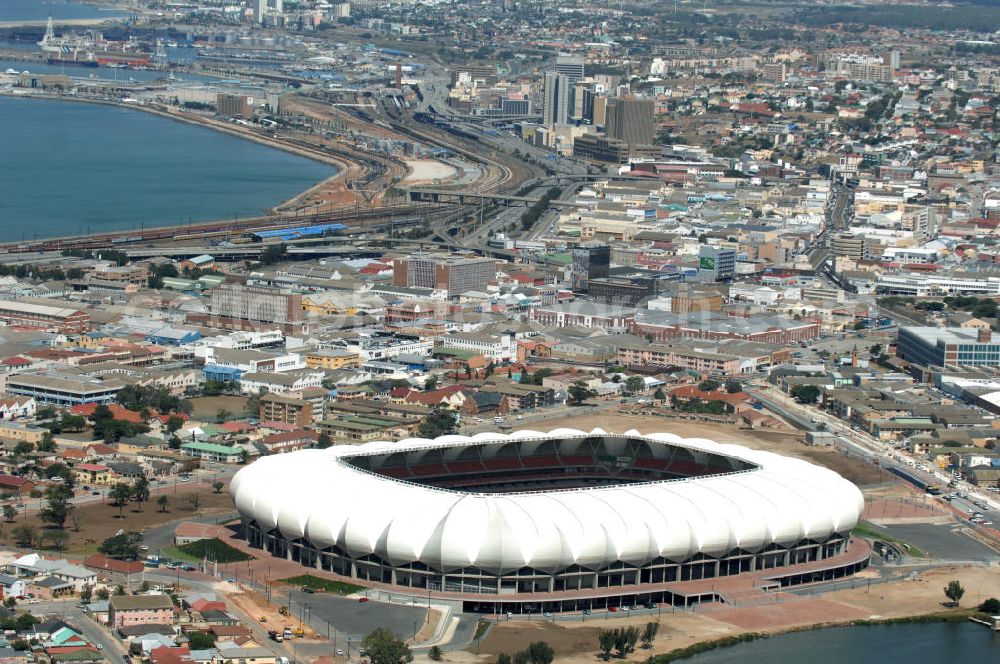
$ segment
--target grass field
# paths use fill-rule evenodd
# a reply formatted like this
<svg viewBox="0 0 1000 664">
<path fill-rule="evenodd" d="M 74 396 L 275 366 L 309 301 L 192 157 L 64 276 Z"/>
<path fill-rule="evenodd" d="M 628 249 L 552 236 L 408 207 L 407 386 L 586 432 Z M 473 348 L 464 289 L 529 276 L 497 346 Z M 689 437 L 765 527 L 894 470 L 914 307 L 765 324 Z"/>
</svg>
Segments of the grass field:
<svg viewBox="0 0 1000 664">
<path fill-rule="evenodd" d="M 333 594 L 344 595 L 349 595 L 364 589 L 363 587 L 346 583 L 324 579 L 306 574 L 280 580 L 277 582 L 289 585 L 301 587 L 308 587 L 318 591 L 328 592 Z"/>
<path fill-rule="evenodd" d="M 165 552 L 167 556 L 191 562 L 200 562 L 205 559 L 222 563 L 242 562 L 255 559 L 253 557 L 215 538 L 202 540 L 178 546 L 168 548 Z"/>
</svg>

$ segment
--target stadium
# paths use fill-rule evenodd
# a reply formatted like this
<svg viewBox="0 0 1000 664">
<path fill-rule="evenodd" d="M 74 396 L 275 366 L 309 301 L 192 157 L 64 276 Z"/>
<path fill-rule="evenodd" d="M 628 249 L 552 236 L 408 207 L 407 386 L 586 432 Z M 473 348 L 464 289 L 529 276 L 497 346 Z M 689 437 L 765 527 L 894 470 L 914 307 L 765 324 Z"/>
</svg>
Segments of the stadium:
<svg viewBox="0 0 1000 664">
<path fill-rule="evenodd" d="M 801 460 L 703 439 L 683 439 L 671 433 L 646 434 L 558 429 L 546 433 L 527 431 L 406 440 L 306 450 L 262 458 L 238 472 L 230 487 L 249 544 L 314 569 L 327 571 L 362 585 L 430 598 L 431 593 L 461 601 L 465 611 L 566 611 L 664 603 L 678 605 L 721 599 L 724 581 L 742 578 L 745 586 L 776 588 L 844 577 L 868 566 L 868 543 L 849 539 L 865 504 L 858 488 L 832 471 Z"/>
</svg>

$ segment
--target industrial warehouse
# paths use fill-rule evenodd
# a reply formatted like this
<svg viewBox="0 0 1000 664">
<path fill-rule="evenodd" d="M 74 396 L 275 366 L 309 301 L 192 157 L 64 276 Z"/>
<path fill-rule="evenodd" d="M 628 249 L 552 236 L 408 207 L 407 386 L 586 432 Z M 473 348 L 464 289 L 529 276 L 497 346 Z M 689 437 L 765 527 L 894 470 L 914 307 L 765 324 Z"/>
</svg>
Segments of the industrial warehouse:
<svg viewBox="0 0 1000 664">
<path fill-rule="evenodd" d="M 434 592 L 462 601 L 466 611 L 570 611 L 655 604 L 686 605 L 716 599 L 716 583 L 745 577 L 760 586 L 776 588 L 848 576 L 868 566 L 869 546 L 849 539 L 865 504 L 858 488 L 832 471 L 801 460 L 702 439 L 683 439 L 671 433 L 646 434 L 558 429 L 548 432 L 524 431 L 373 443 L 309 450 L 262 459 L 238 473 L 230 486 L 249 543 L 276 555 L 368 585 L 416 595 Z"/>
</svg>

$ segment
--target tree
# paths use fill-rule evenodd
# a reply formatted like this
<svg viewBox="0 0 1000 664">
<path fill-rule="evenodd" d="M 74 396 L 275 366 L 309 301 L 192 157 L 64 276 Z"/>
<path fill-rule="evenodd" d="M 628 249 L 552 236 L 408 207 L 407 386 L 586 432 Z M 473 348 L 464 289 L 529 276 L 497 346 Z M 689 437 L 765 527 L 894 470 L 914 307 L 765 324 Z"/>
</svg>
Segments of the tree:
<svg viewBox="0 0 1000 664">
<path fill-rule="evenodd" d="M 428 658 L 434 661 L 440 661 L 443 659 L 441 649 L 435 645 L 430 648 L 428 652 Z"/>
<path fill-rule="evenodd" d="M 166 426 L 168 433 L 172 434 L 184 426 L 184 419 L 178 415 L 171 415 L 166 422 Z"/>
<path fill-rule="evenodd" d="M 646 624 L 641 637 L 643 648 L 647 649 L 651 648 L 659 629 L 659 623 L 655 622 L 650 622 Z"/>
<path fill-rule="evenodd" d="M 228 421 L 233 415 L 230 411 L 224 408 L 220 408 L 216 414 L 216 421 L 220 423 Z"/>
<path fill-rule="evenodd" d="M 87 424 L 86 417 L 79 415 L 67 414 L 62 415 L 59 426 L 62 431 L 73 432 L 79 432 L 83 431 Z"/>
<path fill-rule="evenodd" d="M 95 591 L 94 595 L 98 601 L 105 601 L 109 599 L 110 595 L 109 591 L 105 588 L 100 588 Z"/>
<path fill-rule="evenodd" d="M 25 441 L 21 441 L 16 444 L 13 450 L 13 455 L 16 457 L 31 453 L 35 449 L 33 444 L 29 442 Z"/>
<path fill-rule="evenodd" d="M 215 637 L 211 632 L 197 631 L 188 632 L 189 642 L 189 648 L 192 650 L 201 650 L 213 648 L 215 644 Z"/>
<path fill-rule="evenodd" d="M 169 502 L 169 498 L 165 495 L 161 495 L 157 498 L 157 503 L 159 507 L 159 511 L 162 513 L 166 513 L 167 509 L 166 509 Z"/>
<path fill-rule="evenodd" d="M 63 530 L 48 530 L 43 533 L 42 539 L 48 541 L 56 551 L 62 551 L 65 547 L 66 542 L 69 538 L 69 534 Z"/>
<path fill-rule="evenodd" d="M 436 388 L 438 384 L 438 380 L 437 376 L 431 375 L 426 378 L 424 384 L 424 391 L 432 391 Z"/>
<path fill-rule="evenodd" d="M 42 439 L 36 446 L 37 451 L 49 453 L 54 452 L 56 448 L 54 437 L 51 431 L 46 431 L 43 435 Z"/>
<path fill-rule="evenodd" d="M 320 449 L 324 449 L 329 448 L 332 444 L 332 440 L 328 433 L 322 432 L 324 433 L 320 433 L 317 439 L 316 447 Z"/>
<path fill-rule="evenodd" d="M 599 644 L 599 648 L 601 655 L 604 660 L 609 660 L 615 645 L 615 636 L 613 630 L 601 630 L 598 636 Z"/>
<path fill-rule="evenodd" d="M 596 392 L 588 388 L 581 380 L 571 385 L 567 391 L 568 397 L 571 405 L 578 406 L 583 404 L 587 399 L 596 395 Z"/>
<path fill-rule="evenodd" d="M 14 506 L 6 503 L 3 507 L 3 515 L 5 519 L 8 523 L 13 523 L 19 511 Z"/>
<path fill-rule="evenodd" d="M 870 352 L 873 357 L 878 357 L 882 355 L 882 350 L 883 348 L 881 344 L 875 344 L 870 348 Z"/>
<path fill-rule="evenodd" d="M 150 497 L 149 481 L 143 476 L 136 479 L 130 491 L 132 500 L 139 504 L 138 510 L 141 511 L 142 505 L 143 503 L 148 501 Z"/>
<path fill-rule="evenodd" d="M 14 528 L 12 531 L 12 535 L 16 543 L 23 548 L 31 548 L 34 544 L 37 532 L 34 526 L 30 524 L 22 523 Z"/>
<path fill-rule="evenodd" d="M 46 493 L 47 505 L 39 511 L 39 517 L 42 522 L 49 524 L 58 529 L 62 529 L 73 507 L 68 501 L 73 497 L 73 490 L 64 484 L 55 484 L 47 489 Z"/>
<path fill-rule="evenodd" d="M 528 657 L 530 664 L 551 664 L 554 658 L 554 652 L 551 646 L 545 642 L 538 641 L 530 643 L 527 649 Z"/>
<path fill-rule="evenodd" d="M 200 503 L 201 499 L 199 494 L 196 493 L 189 496 L 188 501 L 191 512 L 197 512 L 200 507 Z"/>
<path fill-rule="evenodd" d="M 52 406 L 44 406 L 37 409 L 35 414 L 36 420 L 45 420 L 54 418 L 58 415 L 56 408 Z"/>
<path fill-rule="evenodd" d="M 279 262 L 285 258 L 287 253 L 287 249 L 284 243 L 269 245 L 262 252 L 260 262 L 264 265 L 272 265 Z"/>
<path fill-rule="evenodd" d="M 106 539 L 99 545 L 98 551 L 111 558 L 122 560 L 138 560 L 142 554 L 140 548 L 143 537 L 141 533 L 128 531 L 130 532 L 122 532 Z"/>
<path fill-rule="evenodd" d="M 703 381 L 698 385 L 698 389 L 707 392 L 711 392 L 717 390 L 722 385 L 719 381 L 712 379 L 707 380 Z"/>
<path fill-rule="evenodd" d="M 82 587 L 80 594 L 81 603 L 85 604 L 89 604 L 93 596 L 93 585 L 87 584 Z"/>
<path fill-rule="evenodd" d="M 642 392 L 645 388 L 645 382 L 641 376 L 630 376 L 625 382 L 625 389 L 628 394 L 636 394 Z"/>
<path fill-rule="evenodd" d="M 224 482 L 219 481 L 215 481 L 212 485 L 214 493 L 221 494 L 225 486 Z"/>
<path fill-rule="evenodd" d="M 421 422 L 418 429 L 418 435 L 425 438 L 435 438 L 439 436 L 454 434 L 457 429 L 457 425 L 455 413 L 442 407 L 435 407 Z"/>
<path fill-rule="evenodd" d="M 727 393 L 734 394 L 741 392 L 743 388 L 740 382 L 733 379 L 730 379 L 725 382 L 724 386 Z"/>
<path fill-rule="evenodd" d="M 116 483 L 111 489 L 108 494 L 112 505 L 119 508 L 119 519 L 123 516 L 122 512 L 124 507 L 131 498 L 132 494 L 131 488 L 128 484 L 122 483 Z"/>
<path fill-rule="evenodd" d="M 949 600 L 954 603 L 957 607 L 965 593 L 965 589 L 958 580 L 951 580 L 944 588 L 944 593 Z"/>
<path fill-rule="evenodd" d="M 801 403 L 806 404 L 812 404 L 817 402 L 820 394 L 820 388 L 814 385 L 798 385 L 791 389 L 791 395 Z"/>
<path fill-rule="evenodd" d="M 991 615 L 1000 615 L 1000 599 L 994 598 L 988 598 L 978 607 L 981 612 Z"/>
<path fill-rule="evenodd" d="M 666 398 L 666 395 L 662 388 L 658 387 L 654 393 L 653 398 L 657 401 L 663 402 Z"/>
<path fill-rule="evenodd" d="M 91 416 L 91 420 L 96 423 L 97 422 L 114 419 L 113 413 L 106 404 L 100 404 L 95 409 Z"/>
<path fill-rule="evenodd" d="M 245 417 L 252 418 L 256 418 L 260 416 L 260 409 L 261 397 L 267 394 L 266 390 L 250 395 L 244 404 L 244 408 L 243 413 Z"/>
<path fill-rule="evenodd" d="M 406 664 L 414 660 L 411 651 L 402 640 L 396 638 L 388 629 L 380 627 L 370 633 L 362 639 L 361 647 L 366 650 L 372 664 Z"/>
</svg>

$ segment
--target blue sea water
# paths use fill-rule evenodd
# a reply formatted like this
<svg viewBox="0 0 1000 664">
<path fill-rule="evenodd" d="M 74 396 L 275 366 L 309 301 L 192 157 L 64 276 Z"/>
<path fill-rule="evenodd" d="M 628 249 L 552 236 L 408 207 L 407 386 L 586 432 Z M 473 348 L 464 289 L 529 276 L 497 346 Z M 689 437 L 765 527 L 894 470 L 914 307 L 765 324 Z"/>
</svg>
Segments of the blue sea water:
<svg viewBox="0 0 1000 664">
<path fill-rule="evenodd" d="M 123 82 L 131 79 L 137 82 L 143 82 L 167 78 L 171 73 L 167 71 L 151 70 L 121 69 L 106 67 L 84 67 L 62 64 L 51 64 L 33 61 L 0 59 L 0 71 L 11 69 L 21 72 L 27 71 L 33 74 L 44 75 L 63 75 L 79 79 L 91 79 L 96 78 L 106 80 Z M 217 82 L 220 78 L 184 72 L 179 72 L 174 75 L 177 82 Z"/>
<path fill-rule="evenodd" d="M 54 20 L 85 19 L 108 19 L 124 17 L 129 14 L 119 9 L 103 8 L 99 6 L 65 0 L 0 0 L 0 21 L 39 21 L 46 20 L 50 14 Z"/>
<path fill-rule="evenodd" d="M 0 241 L 15 241 L 112 230 L 123 230 L 256 215 L 338 172 L 334 167 L 226 134 L 126 108 L 53 100 L 0 97 Z"/>
</svg>

